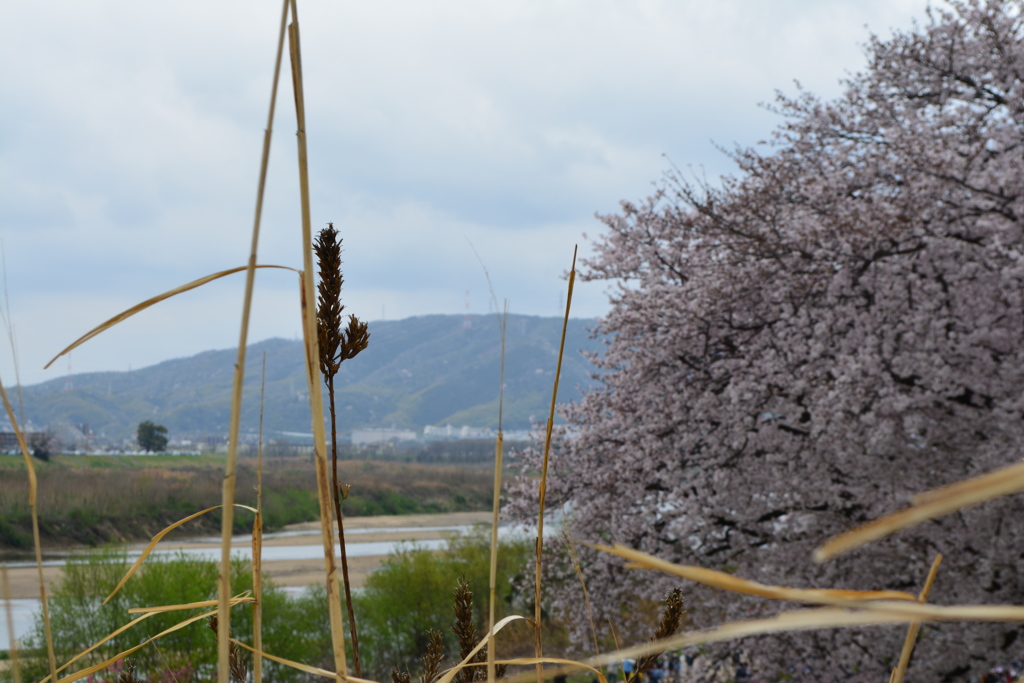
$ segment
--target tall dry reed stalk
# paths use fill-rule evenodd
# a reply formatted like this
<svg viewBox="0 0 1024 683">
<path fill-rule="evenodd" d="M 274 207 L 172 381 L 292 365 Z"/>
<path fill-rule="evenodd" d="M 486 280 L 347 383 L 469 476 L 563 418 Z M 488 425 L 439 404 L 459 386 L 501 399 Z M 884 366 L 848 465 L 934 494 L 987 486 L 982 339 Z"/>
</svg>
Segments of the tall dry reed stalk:
<svg viewBox="0 0 1024 683">
<path fill-rule="evenodd" d="M 327 597 L 336 677 L 348 678 L 342 618 L 337 593 L 338 578 L 334 555 L 333 528 L 331 522 L 332 495 L 329 488 L 321 384 L 318 366 L 320 357 L 315 310 L 309 309 L 315 302 L 307 149 L 299 24 L 297 13 L 296 0 L 289 0 L 293 20 L 288 29 L 297 123 L 297 139 L 302 225 L 301 245 L 303 257 L 300 300 L 306 358 L 306 372 L 314 441 L 314 455 L 317 467 L 318 496 L 320 508 L 322 538 L 325 560 Z"/>
<path fill-rule="evenodd" d="M 498 532 L 503 463 L 503 408 L 506 336 L 509 303 L 506 298 L 500 313 L 496 294 L 487 268 L 470 240 L 469 245 L 480 264 L 488 284 L 488 288 L 498 321 L 501 343 L 499 381 L 499 396 L 498 429 L 495 446 L 494 477 L 492 499 L 492 515 L 489 578 L 489 593 L 488 626 L 490 632 L 494 631 L 496 615 L 496 590 L 498 555 Z M 487 653 L 487 682 L 493 683 L 496 677 L 495 648 L 491 647 Z"/>
<path fill-rule="evenodd" d="M 539 503 L 536 545 L 535 580 L 535 655 L 538 660 L 543 657 L 541 610 L 542 584 L 541 584 L 546 487 L 552 431 L 568 321 L 570 312 L 576 271 L 575 266 L 578 249 L 574 247 L 573 261 L 569 276 L 567 298 L 562 331 L 549 414 L 546 428 L 541 477 L 539 485 Z M 543 665 L 539 661 L 536 665 L 537 683 L 543 683 Z"/>
<path fill-rule="evenodd" d="M 268 116 L 263 143 L 249 257 L 247 262 L 245 287 L 236 363 L 234 372 L 227 458 L 223 486 L 222 510 L 221 561 L 219 582 L 218 637 L 218 683 L 229 683 L 231 669 L 230 662 L 230 602 L 231 540 L 233 532 L 237 456 L 248 332 L 256 268 L 261 220 L 280 70 L 283 55 L 284 35 L 287 16 L 287 3 L 283 3 Z"/>
<path fill-rule="evenodd" d="M 263 525 L 262 514 L 262 470 L 263 424 L 265 401 L 266 355 L 264 351 L 262 361 L 260 401 L 257 452 L 256 483 L 256 513 L 254 519 L 252 543 L 252 574 L 254 601 L 253 606 L 253 643 L 255 651 L 253 658 L 253 683 L 262 683 L 262 606 L 262 530 Z"/>
<path fill-rule="evenodd" d="M 508 301 L 505 300 L 503 312 L 499 317 L 499 326 L 501 338 L 501 356 L 499 378 L 499 402 L 498 433 L 496 438 L 495 451 L 490 558 L 489 577 L 489 594 L 488 631 L 493 631 L 496 618 L 496 594 L 498 551 L 498 532 L 503 461 L 503 412 L 504 370 Z M 495 648 L 490 646 L 487 655 L 487 683 L 494 683 L 496 677 Z M 492 296 L 497 310 L 497 302 L 492 289 Z"/>
<path fill-rule="evenodd" d="M 913 622 L 909 625 L 899 661 L 890 678 L 890 683 L 901 683 L 904 679 L 918 634 L 921 626 L 921 622 Z M 942 561 L 942 554 L 937 554 L 932 564 L 924 585 L 918 596 L 918 602 L 925 603 L 929 595 L 940 565 Z"/>
<path fill-rule="evenodd" d="M 331 425 L 332 493 L 339 538 L 343 584 L 353 647 L 353 666 L 356 676 L 361 676 L 358 634 L 351 593 L 342 506 L 342 502 L 348 495 L 350 488 L 338 479 L 337 424 L 334 381 L 342 363 L 353 358 L 368 346 L 369 335 L 366 323 L 360 322 L 356 316 L 350 316 L 347 328 L 343 328 L 341 295 L 343 284 L 341 253 L 341 240 L 331 222 L 326 229 L 321 230 L 313 244 L 319 270 L 317 320 L 320 372 L 327 384 Z"/>
<path fill-rule="evenodd" d="M 25 461 L 29 486 L 29 504 L 32 522 L 35 555 L 40 591 L 40 599 L 50 672 L 50 680 L 56 681 L 57 669 L 50 619 L 46 587 L 43 571 L 43 567 L 37 505 L 38 489 L 38 481 L 30 453 L 19 423 L 15 416 L 10 402 L 2 382 L 0 382 L 0 392 L 8 418 L 13 428 Z"/>
</svg>

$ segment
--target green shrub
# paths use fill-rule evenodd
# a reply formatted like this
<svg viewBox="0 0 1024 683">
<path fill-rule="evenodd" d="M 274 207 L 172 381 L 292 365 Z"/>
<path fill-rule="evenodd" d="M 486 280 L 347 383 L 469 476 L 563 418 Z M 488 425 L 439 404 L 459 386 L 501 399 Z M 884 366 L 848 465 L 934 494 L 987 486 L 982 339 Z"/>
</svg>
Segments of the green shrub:
<svg viewBox="0 0 1024 683">
<path fill-rule="evenodd" d="M 419 668 L 419 659 L 426 650 L 429 628 L 439 631 L 446 636 L 449 657 L 458 652 L 458 645 L 451 631 L 453 620 L 453 592 L 459 575 L 465 575 L 475 595 L 475 610 L 478 633 L 486 633 L 489 584 L 490 540 L 489 528 L 478 527 L 468 534 L 450 537 L 444 550 L 435 553 L 411 544 L 388 557 L 382 568 L 368 576 L 365 589 L 355 596 L 356 614 L 364 676 L 386 681 L 393 665 L 410 672 Z M 502 540 L 500 545 L 497 579 L 498 618 L 519 610 L 513 599 L 512 579 L 526 563 L 534 547 L 528 539 Z"/>
<path fill-rule="evenodd" d="M 130 607 L 182 604 L 213 599 L 217 592 L 218 563 L 181 554 L 168 558 L 152 555 L 137 573 L 106 606 L 101 604 L 130 566 L 124 551 L 105 550 L 70 559 L 50 599 L 50 619 L 59 665 L 133 619 L 127 612 Z M 265 651 L 296 661 L 325 664 L 324 653 L 330 655 L 329 629 L 322 595 L 291 596 L 265 580 L 263 591 L 263 638 Z M 188 683 L 193 676 L 208 680 L 216 663 L 216 639 L 203 620 L 165 636 L 130 656 L 140 672 L 151 680 L 176 679 L 178 683 Z M 101 661 L 148 639 L 202 609 L 158 614 L 143 621 L 73 665 L 75 669 Z M 24 644 L 23 671 L 25 680 L 38 680 L 48 673 L 41 615 L 37 616 L 35 627 Z M 232 635 L 245 643 L 252 643 L 252 605 L 239 605 L 232 610 Z M 250 563 L 236 560 L 232 564 L 232 593 L 236 595 L 252 588 Z M 303 680 L 305 675 L 264 659 L 264 678 L 267 682 Z"/>
<path fill-rule="evenodd" d="M 468 534 L 449 537 L 444 550 L 434 552 L 408 545 L 388 557 L 382 568 L 369 576 L 366 587 L 354 593 L 364 675 L 386 681 L 393 665 L 412 671 L 426 648 L 428 628 L 445 634 L 449 659 L 459 650 L 452 632 L 452 594 L 458 577 L 464 574 L 476 596 L 475 611 L 478 633 L 486 632 L 490 545 L 489 531 L 481 526 Z M 218 563 L 181 554 L 169 557 L 151 556 L 137 573 L 106 606 L 100 604 L 131 566 L 124 551 L 108 549 L 70 558 L 50 599 L 50 614 L 58 665 L 132 620 L 127 610 L 132 607 L 183 604 L 216 598 Z M 294 597 L 265 580 L 263 592 L 263 650 L 294 661 L 334 669 L 325 589 L 318 585 Z M 202 621 L 165 636 L 130 656 L 141 675 L 150 681 L 185 683 L 211 679 L 216 666 L 216 638 Z M 147 618 L 112 642 L 76 662 L 74 670 L 101 661 L 142 642 L 201 610 L 169 612 Z M 513 603 L 512 579 L 532 554 L 532 543 L 522 538 L 500 543 L 497 592 L 499 617 L 528 608 Z M 38 680 L 48 674 L 41 615 L 26 642 L 21 663 L 25 680 Z M 245 643 L 252 644 L 252 606 L 243 604 L 232 609 L 232 635 Z M 264 659 L 264 679 L 267 683 L 305 681 L 305 674 Z M 236 560 L 232 565 L 232 595 L 252 589 L 250 563 Z M 100 680 L 115 680 L 113 672 L 96 677 Z M 7 672 L 0 672 L 0 681 L 9 679 Z"/>
<path fill-rule="evenodd" d="M 32 538 L 24 533 L 7 518 L 0 517 L 0 546 L 6 546 L 17 549 L 26 549 L 31 547 Z M 27 515 L 20 515 L 21 518 L 27 517 Z"/>
</svg>

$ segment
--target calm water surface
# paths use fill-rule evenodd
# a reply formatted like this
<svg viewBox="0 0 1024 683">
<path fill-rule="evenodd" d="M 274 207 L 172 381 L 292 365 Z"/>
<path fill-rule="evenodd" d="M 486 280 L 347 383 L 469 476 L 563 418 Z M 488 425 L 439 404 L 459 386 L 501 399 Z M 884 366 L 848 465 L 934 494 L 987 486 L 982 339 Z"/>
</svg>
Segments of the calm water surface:
<svg viewBox="0 0 1024 683">
<path fill-rule="evenodd" d="M 309 536 L 311 544 L 263 547 L 262 557 L 264 561 L 278 561 L 323 559 L 323 551 L 319 529 L 305 531 L 288 531 L 265 534 L 264 539 Z M 397 540 L 391 541 L 346 543 L 348 557 L 360 557 L 386 555 L 411 545 L 432 550 L 442 549 L 446 543 L 444 539 L 407 541 Z M 40 603 L 38 599 L 13 599 L 10 603 L 13 615 L 15 636 L 20 639 L 30 631 Z M 471 526 L 439 526 L 435 527 L 394 527 L 346 530 L 346 536 L 354 539 L 367 534 L 391 534 L 402 535 L 414 532 L 442 532 L 459 533 L 471 530 Z M 188 556 L 214 560 L 220 560 L 219 538 L 205 537 L 186 541 L 195 544 L 206 544 L 210 546 L 185 549 L 156 549 L 151 555 L 172 556 L 181 553 Z M 0 650 L 7 650 L 9 637 L 4 601 L 0 599 Z M 68 558 L 76 553 L 50 553 L 44 556 L 43 566 L 63 566 Z M 235 541 L 246 545 L 233 549 L 232 555 L 251 560 L 250 536 L 239 536 Z M 139 557 L 145 545 L 132 545 L 127 550 L 128 561 L 133 561 Z M 30 560 L 7 561 L 7 567 L 35 567 L 35 562 Z M 501 524 L 498 535 L 503 537 L 516 533 L 516 529 Z M 558 524 L 545 525 L 545 537 L 556 533 Z"/>
</svg>

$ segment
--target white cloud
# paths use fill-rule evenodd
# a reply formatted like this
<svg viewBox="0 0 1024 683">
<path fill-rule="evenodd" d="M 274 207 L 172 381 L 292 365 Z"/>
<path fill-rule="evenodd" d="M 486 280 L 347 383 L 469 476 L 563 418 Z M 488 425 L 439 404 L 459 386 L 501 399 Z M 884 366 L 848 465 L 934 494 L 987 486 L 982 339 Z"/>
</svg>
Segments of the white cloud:
<svg viewBox="0 0 1024 683">
<path fill-rule="evenodd" d="M 370 319 L 464 310 L 467 288 L 473 312 L 487 312 L 486 285 L 468 239 L 487 263 L 499 297 L 509 297 L 514 312 L 551 315 L 557 311 L 573 243 L 601 231 L 592 214 L 615 211 L 619 200 L 645 197 L 670 163 L 704 168 L 712 179 L 732 166 L 710 143 L 750 145 L 769 134 L 777 119 L 755 106 L 798 79 L 812 91 L 835 97 L 843 73 L 861 68 L 866 23 L 883 35 L 922 14 L 925 0 L 655 1 L 621 0 L 480 3 L 468 0 L 340 2 L 300 2 L 315 227 L 333 220 L 346 237 L 347 302 Z M 123 307 L 209 272 L 245 263 L 280 5 L 275 2 L 236 1 L 155 3 L 38 1 L 2 5 L 0 23 L 11 28 L 0 45 L 0 184 L 0 231 L 27 382 L 41 380 L 41 358 Z M 75 370 L 137 367 L 156 360 L 236 344 L 241 284 L 224 284 L 189 296 L 84 346 L 74 359 Z M 286 65 L 279 96 L 260 261 L 298 266 L 301 262 L 292 98 Z M 292 278 L 263 275 L 251 339 L 298 332 Z M 605 308 L 600 284 L 581 288 L 576 310 L 589 318 Z M 0 361 L 6 379 L 10 362 Z"/>
</svg>

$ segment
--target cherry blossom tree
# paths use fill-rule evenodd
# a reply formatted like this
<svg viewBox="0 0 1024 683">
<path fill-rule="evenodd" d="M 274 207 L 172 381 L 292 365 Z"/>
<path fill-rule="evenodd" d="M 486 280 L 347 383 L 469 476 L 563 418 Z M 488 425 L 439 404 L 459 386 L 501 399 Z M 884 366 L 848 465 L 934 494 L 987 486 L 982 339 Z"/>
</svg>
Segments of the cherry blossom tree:
<svg viewBox="0 0 1024 683">
<path fill-rule="evenodd" d="M 926 24 L 887 39 L 870 38 L 866 70 L 848 80 L 844 96 L 828 103 L 806 92 L 776 100 L 784 122 L 764 147 L 733 152 L 740 173 L 714 187 L 671 174 L 656 195 L 602 219 L 607 227 L 582 277 L 613 283 L 612 309 L 596 329 L 607 340 L 604 353 L 593 358 L 604 385 L 562 409 L 568 424 L 557 432 L 547 490 L 548 501 L 566 505 L 578 540 L 617 541 L 676 562 L 722 569 L 759 582 L 807 587 L 919 590 L 936 552 L 945 556 L 930 601 L 937 603 L 1019 603 L 1024 595 L 1024 503 L 1019 495 L 938 519 L 824 565 L 814 564 L 811 550 L 833 534 L 906 505 L 910 495 L 1014 462 L 1024 450 L 1024 2 L 978 0 L 930 11 Z M 718 652 L 747 651 L 755 677 L 765 681 L 788 672 L 798 680 L 885 680 L 899 655 L 905 627 L 884 627 L 771 636 L 732 643 Z M 1020 624 L 946 624 L 924 626 L 909 672 L 911 680 L 977 680 L 990 666 L 1024 660 Z M 581 547 L 580 554 L 597 625 L 622 621 L 636 600 L 661 598 L 672 581 L 626 568 L 616 559 Z M 590 624 L 578 580 L 563 549 L 549 544 L 545 583 L 546 606 L 571 624 L 580 647 L 589 642 Z M 778 612 L 780 605 L 687 585 L 689 609 L 696 628 Z M 522 520 L 536 514 L 536 479 L 524 475 L 510 496 L 508 509 Z M 537 472 L 539 453 L 525 452 L 525 471 Z"/>
</svg>

